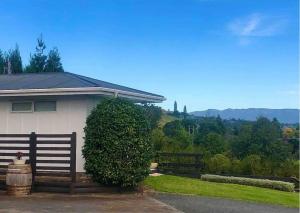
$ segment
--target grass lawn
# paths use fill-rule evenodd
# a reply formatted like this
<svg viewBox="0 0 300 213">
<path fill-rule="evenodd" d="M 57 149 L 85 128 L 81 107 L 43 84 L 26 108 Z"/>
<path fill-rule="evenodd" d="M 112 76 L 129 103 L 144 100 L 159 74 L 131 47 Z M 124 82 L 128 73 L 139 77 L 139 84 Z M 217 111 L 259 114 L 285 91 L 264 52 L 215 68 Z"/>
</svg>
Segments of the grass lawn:
<svg viewBox="0 0 300 213">
<path fill-rule="evenodd" d="M 299 194 L 291 192 L 286 192 L 275 190 L 234 184 L 216 183 L 203 181 L 196 179 L 175 176 L 167 175 L 163 175 L 156 177 L 149 177 L 144 181 L 145 185 L 157 191 L 164 192 L 180 194 L 199 195 L 217 197 L 221 197 L 239 200 L 252 201 L 254 202 L 267 203 L 299 208 Z"/>
</svg>

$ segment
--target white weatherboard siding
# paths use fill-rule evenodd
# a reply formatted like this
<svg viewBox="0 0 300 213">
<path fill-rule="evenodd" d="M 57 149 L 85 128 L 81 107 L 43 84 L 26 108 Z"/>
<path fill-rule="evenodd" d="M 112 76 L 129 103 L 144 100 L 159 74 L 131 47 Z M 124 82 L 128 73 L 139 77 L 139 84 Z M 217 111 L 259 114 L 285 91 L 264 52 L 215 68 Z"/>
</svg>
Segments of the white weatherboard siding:
<svg viewBox="0 0 300 213">
<path fill-rule="evenodd" d="M 83 165 L 84 167 L 84 161 L 81 150 L 84 143 L 84 129 L 86 118 L 94 106 L 95 106 L 99 99 L 86 96 L 82 96 L 78 97 L 61 97 L 42 99 L 45 100 L 57 100 L 57 108 L 55 112 L 27 112 L 23 113 L 17 112 L 11 112 L 11 104 L 12 100 L 0 100 L 0 134 L 15 134 L 22 133 L 27 134 L 35 131 L 38 134 L 68 134 L 73 132 L 77 132 L 77 152 L 76 165 L 77 172 L 84 172 Z M 15 98 L 14 101 L 22 101 L 22 98 Z M 37 98 L 28 99 L 28 96 L 26 100 L 41 100 Z"/>
</svg>

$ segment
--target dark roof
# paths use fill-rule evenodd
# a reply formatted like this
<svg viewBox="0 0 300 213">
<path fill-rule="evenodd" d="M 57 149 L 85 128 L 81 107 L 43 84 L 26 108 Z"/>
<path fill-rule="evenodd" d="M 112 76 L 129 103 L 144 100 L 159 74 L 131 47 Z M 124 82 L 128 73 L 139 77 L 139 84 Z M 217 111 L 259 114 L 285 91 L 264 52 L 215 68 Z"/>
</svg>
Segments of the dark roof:
<svg viewBox="0 0 300 213">
<path fill-rule="evenodd" d="M 11 90 L 34 89 L 41 89 L 64 88 L 73 88 L 96 87 L 102 87 L 111 89 L 115 89 L 124 91 L 137 93 L 147 95 L 151 95 L 160 97 L 164 97 L 159 95 L 138 90 L 123 86 L 83 76 L 67 72 L 53 72 L 51 73 L 28 73 L 5 75 L 0 75 L 0 90 Z"/>
</svg>

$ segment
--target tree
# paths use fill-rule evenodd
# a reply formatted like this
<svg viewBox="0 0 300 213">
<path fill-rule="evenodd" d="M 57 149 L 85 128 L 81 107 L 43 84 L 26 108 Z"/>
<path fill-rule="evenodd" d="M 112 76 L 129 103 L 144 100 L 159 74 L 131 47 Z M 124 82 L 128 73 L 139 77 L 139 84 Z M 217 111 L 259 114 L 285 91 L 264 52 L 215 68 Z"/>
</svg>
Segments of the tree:
<svg viewBox="0 0 300 213">
<path fill-rule="evenodd" d="M 178 112 L 177 103 L 175 100 L 174 105 L 174 112 Z"/>
<path fill-rule="evenodd" d="M 175 100 L 174 104 L 174 108 L 173 115 L 177 117 L 180 115 L 179 111 L 178 110 L 177 103 Z"/>
<path fill-rule="evenodd" d="M 44 51 L 46 48 L 46 46 L 43 40 L 42 35 L 40 35 L 40 36 L 37 40 L 36 52 L 32 55 L 30 55 L 30 62 L 28 66 L 25 69 L 26 72 L 33 72 L 35 73 L 40 72 L 44 72 L 45 70 L 45 68 L 47 57 L 44 53 Z"/>
<path fill-rule="evenodd" d="M 187 116 L 188 115 L 186 105 L 184 105 L 183 114 L 185 120 Z"/>
<path fill-rule="evenodd" d="M 5 61 L 5 57 L 2 51 L 0 49 L 0 74 L 4 74 Z"/>
<path fill-rule="evenodd" d="M 8 53 L 6 61 L 8 64 L 8 60 L 11 64 L 11 72 L 12 74 L 21 73 L 23 72 L 22 60 L 20 54 L 19 48 L 17 44 L 16 45 L 16 46 L 14 50 L 10 50 Z"/>
<path fill-rule="evenodd" d="M 126 100 L 116 98 L 102 101 L 91 113 L 86 120 L 85 135 L 85 142 L 82 152 L 85 159 L 85 169 L 87 173 L 91 175 L 92 179 L 96 182 L 109 185 L 115 185 L 123 187 L 135 187 L 145 178 L 149 175 L 150 169 L 150 162 L 153 156 L 153 147 L 150 138 L 150 129 L 148 120 L 142 107 Z"/>
<path fill-rule="evenodd" d="M 155 107 L 152 103 L 151 105 L 146 104 L 145 103 L 144 108 L 146 112 L 146 115 L 150 123 L 150 126 L 151 130 L 155 129 L 158 125 L 162 115 L 162 111 L 160 107 L 156 106 Z"/>
<path fill-rule="evenodd" d="M 54 48 L 49 52 L 48 57 L 45 66 L 45 72 L 64 72 L 63 66 L 62 65 L 60 56 L 57 48 Z"/>
</svg>

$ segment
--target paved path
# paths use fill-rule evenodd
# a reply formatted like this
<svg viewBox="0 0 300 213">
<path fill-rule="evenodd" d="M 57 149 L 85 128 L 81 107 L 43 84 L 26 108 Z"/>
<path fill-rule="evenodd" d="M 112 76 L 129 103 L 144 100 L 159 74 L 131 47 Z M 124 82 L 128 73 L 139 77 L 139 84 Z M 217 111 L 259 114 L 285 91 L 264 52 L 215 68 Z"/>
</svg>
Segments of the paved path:
<svg viewBox="0 0 300 213">
<path fill-rule="evenodd" d="M 199 196 L 177 195 L 159 193 L 154 195 L 155 198 L 180 210 L 187 213 L 297 213 L 300 211 L 296 208 L 288 208 L 281 206 L 261 204 L 232 200 L 219 198 L 211 198 Z"/>
<path fill-rule="evenodd" d="M 179 212 L 172 207 L 165 204 L 151 197 L 144 195 L 145 196 L 140 196 L 133 194 L 116 194 L 112 195 L 108 194 L 82 195 L 55 194 L 35 193 L 29 197 L 17 198 L 4 195 L 0 193 L 0 213 L 29 213 L 33 212 L 44 213 L 57 213 L 64 212 L 62 213 L 75 212 L 82 213 L 105 212 L 131 212 L 168 213 Z"/>
</svg>

